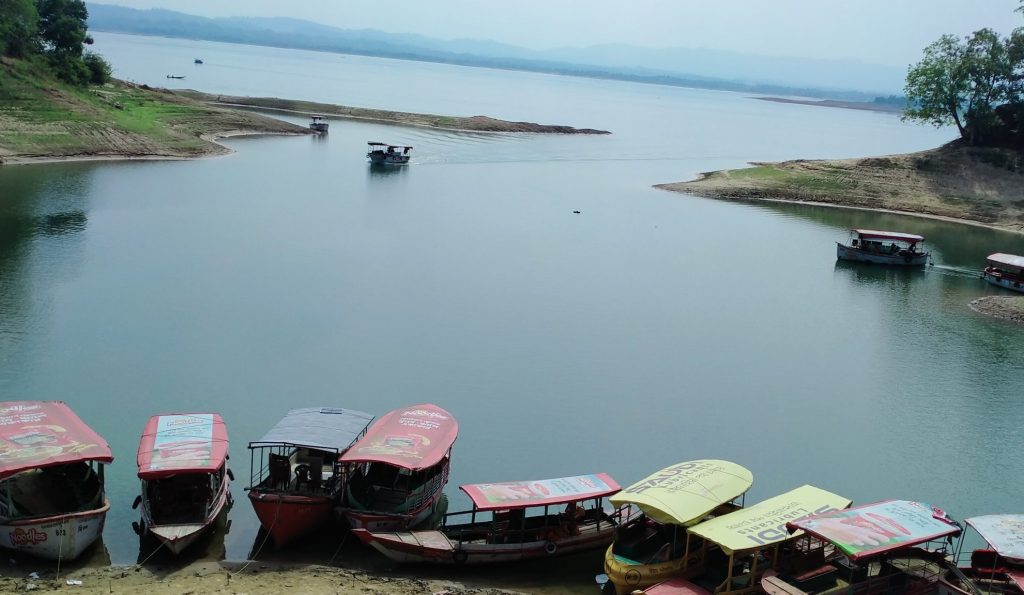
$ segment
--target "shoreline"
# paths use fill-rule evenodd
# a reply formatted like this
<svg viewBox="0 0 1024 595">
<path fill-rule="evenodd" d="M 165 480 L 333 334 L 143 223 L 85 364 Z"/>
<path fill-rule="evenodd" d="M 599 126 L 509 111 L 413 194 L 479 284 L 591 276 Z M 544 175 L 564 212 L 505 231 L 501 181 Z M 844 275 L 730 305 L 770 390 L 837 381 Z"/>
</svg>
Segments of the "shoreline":
<svg viewBox="0 0 1024 595">
<path fill-rule="evenodd" d="M 1024 324 L 1024 296 L 1012 296 L 997 295 L 978 298 L 969 302 L 969 306 L 972 310 L 981 314 L 996 318 L 1017 324 Z"/>
<path fill-rule="evenodd" d="M 779 103 L 813 106 L 876 112 L 897 115 L 903 112 L 902 107 L 891 104 L 855 101 L 851 101 L 824 99 L 820 100 L 808 99 L 801 99 L 771 96 L 751 96 L 750 98 L 758 100 Z"/>
</svg>

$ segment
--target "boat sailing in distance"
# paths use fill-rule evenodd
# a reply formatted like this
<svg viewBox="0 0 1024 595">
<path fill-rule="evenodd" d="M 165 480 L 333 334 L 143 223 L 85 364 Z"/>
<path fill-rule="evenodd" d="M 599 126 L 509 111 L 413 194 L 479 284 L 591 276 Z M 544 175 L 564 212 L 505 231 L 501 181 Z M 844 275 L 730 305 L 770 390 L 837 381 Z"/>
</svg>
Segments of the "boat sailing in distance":
<svg viewBox="0 0 1024 595">
<path fill-rule="evenodd" d="M 905 266 L 924 266 L 929 262 L 930 253 L 922 249 L 924 238 L 919 235 L 898 232 L 863 229 L 853 229 L 850 233 L 849 244 L 837 243 L 837 258 L 841 260 L 879 264 Z"/>
<path fill-rule="evenodd" d="M 1010 290 L 1024 293 L 1024 256 L 1020 256 L 1000 253 L 996 253 L 987 256 L 987 265 L 982 275 L 987 282 Z"/>
<path fill-rule="evenodd" d="M 319 115 L 312 115 L 309 127 L 312 131 L 322 135 L 327 134 L 329 129 L 329 124 L 325 116 Z"/>
<path fill-rule="evenodd" d="M 145 427 L 139 446 L 137 457 L 142 493 L 136 498 L 133 509 L 141 505 L 142 526 L 133 525 L 141 536 L 150 535 L 177 556 L 213 526 L 231 505 L 230 485 L 231 473 L 227 468 L 228 442 L 226 426 L 218 413 L 195 413 L 151 416 Z"/>
<path fill-rule="evenodd" d="M 68 560 L 76 558 L 100 537 L 110 505 L 104 491 L 104 465 L 114 462 L 107 442 L 90 428 L 63 402 L 20 401 L 0 403 L 0 415 L 4 422 L 0 427 L 0 546 L 42 558 L 54 560 Z"/>
<path fill-rule="evenodd" d="M 368 142 L 368 148 L 367 157 L 372 165 L 396 165 L 407 164 L 410 159 L 410 153 L 413 148 L 412 146 L 391 145 L 386 143 L 378 142 Z"/>
</svg>

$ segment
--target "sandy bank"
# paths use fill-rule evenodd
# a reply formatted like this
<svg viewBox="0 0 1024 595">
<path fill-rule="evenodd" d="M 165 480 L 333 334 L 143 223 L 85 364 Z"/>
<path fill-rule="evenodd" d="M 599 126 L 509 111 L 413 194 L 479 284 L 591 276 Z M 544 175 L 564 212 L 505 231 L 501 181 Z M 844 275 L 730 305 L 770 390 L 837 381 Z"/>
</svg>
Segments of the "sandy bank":
<svg viewBox="0 0 1024 595">
<path fill-rule="evenodd" d="M 1024 155 L 1011 150 L 970 148 L 952 144 L 933 150 L 903 155 L 837 160 L 799 160 L 776 163 L 753 163 L 751 168 L 703 173 L 694 181 L 655 185 L 660 189 L 729 200 L 789 201 L 839 207 L 875 210 L 940 219 L 1017 232 L 1024 232 Z"/>
<path fill-rule="evenodd" d="M 976 299 L 970 302 L 970 307 L 974 310 L 980 313 L 1018 323 L 1024 323 L 1024 296 L 988 296 Z"/>
<path fill-rule="evenodd" d="M 868 102 L 852 101 L 830 100 L 807 100 L 777 97 L 751 97 L 754 99 L 765 101 L 803 105 L 870 111 L 893 114 L 901 114 L 903 109 L 902 106 L 891 104 Z"/>
</svg>

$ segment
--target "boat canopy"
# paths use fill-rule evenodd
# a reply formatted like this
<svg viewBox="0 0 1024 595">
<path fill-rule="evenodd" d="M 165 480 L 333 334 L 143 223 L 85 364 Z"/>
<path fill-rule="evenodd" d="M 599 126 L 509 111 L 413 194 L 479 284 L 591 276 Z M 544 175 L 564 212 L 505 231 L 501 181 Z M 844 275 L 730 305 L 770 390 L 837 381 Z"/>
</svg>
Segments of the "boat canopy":
<svg viewBox="0 0 1024 595">
<path fill-rule="evenodd" d="M 340 458 L 345 463 L 374 462 L 387 464 L 413 471 L 429 468 L 441 462 L 447 455 L 457 437 L 459 425 L 450 413 L 435 404 L 420 404 L 394 410 L 379 418 L 359 440 Z"/>
<path fill-rule="evenodd" d="M 1001 253 L 996 253 L 988 256 L 987 259 L 991 266 L 1002 267 L 1013 267 L 1019 269 L 1024 270 L 1024 256 L 1020 256 Z"/>
<path fill-rule="evenodd" d="M 741 466 L 724 460 L 695 460 L 674 465 L 657 472 L 621 491 L 610 499 L 613 505 L 635 504 L 649 517 L 659 522 L 677 524 L 685 526 L 695 524 L 720 505 L 730 502 L 749 490 L 753 482 L 752 472 Z"/>
<path fill-rule="evenodd" d="M 0 479 L 31 469 L 85 461 L 112 462 L 113 457 L 107 442 L 80 419 L 63 401 L 16 401 L 0 403 Z"/>
<path fill-rule="evenodd" d="M 909 547 L 943 537 L 960 533 L 960 527 L 942 511 L 927 504 L 902 500 L 889 500 L 788 522 L 786 526 L 791 531 L 802 530 L 835 545 L 849 558 L 854 561 L 898 549 Z"/>
<path fill-rule="evenodd" d="M 411 149 L 414 147 L 410 146 L 398 145 L 393 145 L 388 143 L 373 141 L 371 141 L 367 144 L 372 147 L 376 146 L 385 147 L 399 148 L 404 149 Z"/>
<path fill-rule="evenodd" d="M 539 506 L 555 505 L 608 496 L 618 492 L 621 488 L 610 476 L 604 473 L 542 480 L 461 485 L 460 489 L 468 495 L 477 509 L 482 511 Z"/>
<path fill-rule="evenodd" d="M 296 446 L 325 451 L 342 452 L 348 448 L 365 432 L 368 425 L 374 418 L 371 414 L 354 410 L 338 408 L 302 408 L 292 410 L 258 441 L 248 443 L 250 449 L 271 446 Z"/>
<path fill-rule="evenodd" d="M 924 237 L 919 235 L 897 232 L 866 229 L 855 229 L 851 231 L 864 239 L 885 240 L 895 240 L 913 243 L 924 241 Z"/>
<path fill-rule="evenodd" d="M 138 475 L 141 479 L 152 480 L 183 473 L 212 473 L 221 468 L 226 460 L 228 451 L 228 439 L 226 427 L 220 415 L 215 413 L 157 415 L 150 418 L 145 426 L 137 455 Z"/>
<path fill-rule="evenodd" d="M 735 552 L 766 547 L 793 537 L 786 530 L 786 522 L 812 515 L 817 515 L 847 508 L 852 504 L 851 500 L 810 485 L 805 485 L 743 509 L 705 521 L 690 528 L 691 532 L 719 545 L 726 554 L 731 555 Z"/>
<path fill-rule="evenodd" d="M 1024 514 L 997 514 L 974 517 L 966 519 L 966 523 L 975 529 L 988 544 L 1002 557 L 1018 562 L 1024 562 Z"/>
</svg>

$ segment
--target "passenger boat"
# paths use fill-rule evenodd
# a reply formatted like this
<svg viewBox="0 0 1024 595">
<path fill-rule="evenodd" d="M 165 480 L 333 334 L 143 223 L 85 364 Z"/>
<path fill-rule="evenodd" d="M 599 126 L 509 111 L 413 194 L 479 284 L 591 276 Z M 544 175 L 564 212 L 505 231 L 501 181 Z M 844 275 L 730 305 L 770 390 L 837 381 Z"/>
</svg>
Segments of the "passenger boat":
<svg viewBox="0 0 1024 595">
<path fill-rule="evenodd" d="M 329 122 L 327 121 L 325 116 L 315 115 L 311 117 L 311 121 L 309 125 L 310 129 L 320 134 L 326 134 L 329 129 Z"/>
<path fill-rule="evenodd" d="M 204 63 L 202 59 L 199 58 L 195 58 L 194 60 L 194 64 L 202 64 Z"/>
<path fill-rule="evenodd" d="M 701 522 L 742 508 L 742 498 L 752 485 L 753 477 L 750 471 L 737 464 L 720 460 L 697 460 L 677 464 L 657 472 L 621 491 L 609 499 L 616 507 L 637 506 L 642 513 L 619 528 L 612 544 L 605 553 L 604 569 L 609 581 L 604 588 L 613 588 L 616 595 L 624 595 L 675 577 L 689 578 L 703 571 L 710 558 L 710 548 L 700 539 L 691 539 L 687 529 Z"/>
<path fill-rule="evenodd" d="M 367 158 L 369 158 L 371 164 L 377 165 L 390 164 L 407 164 L 410 159 L 410 153 L 413 148 L 412 146 L 390 145 L 386 143 L 378 142 L 368 142 L 368 147 Z"/>
<path fill-rule="evenodd" d="M 794 554 L 787 565 L 780 569 L 766 571 L 759 582 L 768 595 L 799 595 L 807 593 L 884 593 L 931 594 L 950 586 L 941 582 L 949 566 L 947 559 L 953 539 L 961 533 L 960 527 L 942 511 L 926 504 L 902 500 L 890 500 L 787 522 L 787 530 L 805 532 L 791 543 Z"/>
<path fill-rule="evenodd" d="M 450 413 L 434 404 L 418 404 L 392 411 L 378 419 L 369 429 L 340 459 L 349 474 L 340 511 L 353 528 L 362 528 L 374 531 L 402 531 L 418 526 L 431 519 L 430 528 L 436 527 L 445 511 L 448 501 L 441 496 L 449 477 L 451 449 L 458 435 L 458 424 Z"/>
<path fill-rule="evenodd" d="M 478 564 L 516 561 L 561 555 L 602 548 L 611 542 L 615 529 L 623 521 L 617 513 L 611 514 L 604 509 L 604 498 L 619 491 L 619 485 L 606 473 L 543 480 L 464 485 L 459 487 L 472 501 L 472 510 L 445 515 L 443 525 L 436 530 L 385 533 L 353 528 L 353 533 L 363 542 L 396 562 L 452 564 Z M 469 521 L 454 525 L 447 521 L 459 517 Z"/>
<path fill-rule="evenodd" d="M 249 499 L 263 528 L 279 548 L 327 522 L 345 483 L 339 456 L 364 434 L 373 416 L 367 413 L 347 409 L 327 408 L 304 408 L 292 410 L 259 440 L 249 443 L 251 457 Z"/>
<path fill-rule="evenodd" d="M 20 401 L 0 403 L 0 546 L 42 558 L 64 560 L 76 558 L 100 537 L 110 505 L 104 490 L 104 465 L 112 463 L 113 457 L 106 441 L 90 428 L 63 402 Z"/>
<path fill-rule="evenodd" d="M 922 266 L 928 264 L 930 253 L 922 249 L 924 238 L 919 235 L 898 232 L 863 229 L 853 229 L 850 233 L 849 244 L 837 243 L 837 259 L 842 260 L 880 264 L 906 266 Z"/>
<path fill-rule="evenodd" d="M 957 594 L 963 591 L 989 593 L 1024 594 L 1024 514 L 997 514 L 969 518 L 964 522 L 975 531 L 986 543 L 989 547 L 971 550 L 968 563 L 946 574 L 946 581 L 957 589 L 948 589 L 949 593 Z M 941 595 L 947 595 L 944 591 Z"/>
<path fill-rule="evenodd" d="M 996 253 L 987 256 L 987 265 L 983 272 L 983 278 L 990 283 L 1013 291 L 1024 292 L 1024 256 L 1020 256 L 1000 253 Z"/>
<path fill-rule="evenodd" d="M 167 75 L 166 79 L 175 79 L 180 80 L 185 79 L 185 76 L 171 75 Z"/>
<path fill-rule="evenodd" d="M 137 453 L 138 475 L 141 481 L 141 495 L 136 498 L 133 508 L 141 507 L 141 535 L 151 535 L 176 556 L 213 526 L 231 502 L 230 486 L 231 472 L 227 469 L 228 441 L 226 426 L 218 413 L 195 413 L 157 415 L 150 418 L 145 427 Z"/>
</svg>

